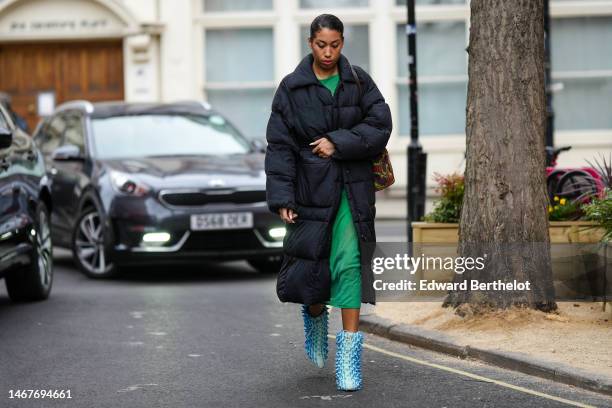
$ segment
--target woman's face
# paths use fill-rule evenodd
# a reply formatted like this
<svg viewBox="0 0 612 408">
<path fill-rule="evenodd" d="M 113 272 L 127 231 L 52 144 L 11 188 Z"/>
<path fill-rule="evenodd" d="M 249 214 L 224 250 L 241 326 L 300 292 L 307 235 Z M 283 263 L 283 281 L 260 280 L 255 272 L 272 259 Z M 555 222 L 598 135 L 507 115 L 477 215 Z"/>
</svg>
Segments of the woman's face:
<svg viewBox="0 0 612 408">
<path fill-rule="evenodd" d="M 331 70 L 336 68 L 343 46 L 343 40 L 341 35 L 338 31 L 325 28 L 323 28 L 317 32 L 316 31 L 315 37 L 308 40 L 313 54 L 315 63 L 323 70 Z"/>
</svg>

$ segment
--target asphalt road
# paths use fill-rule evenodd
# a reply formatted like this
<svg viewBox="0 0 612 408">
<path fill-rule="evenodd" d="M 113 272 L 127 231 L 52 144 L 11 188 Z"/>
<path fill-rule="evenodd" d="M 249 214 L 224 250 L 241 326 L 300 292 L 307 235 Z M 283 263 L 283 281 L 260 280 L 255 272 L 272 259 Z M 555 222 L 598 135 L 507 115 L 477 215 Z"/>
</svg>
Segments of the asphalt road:
<svg viewBox="0 0 612 408">
<path fill-rule="evenodd" d="M 75 269 L 69 256 L 59 253 L 56 257 L 55 280 L 51 298 L 43 303 L 10 304 L 3 284 L 0 289 L 0 407 L 316 407 L 320 406 L 377 407 L 515 407 L 612 406 L 612 399 L 594 393 L 470 361 L 460 360 L 367 335 L 363 358 L 364 390 L 352 393 L 336 391 L 333 365 L 335 349 L 334 340 L 330 338 L 330 357 L 325 368 L 317 369 L 304 357 L 302 324 L 298 305 L 280 303 L 275 296 L 275 277 L 257 274 L 244 262 L 222 264 L 206 263 L 193 267 L 130 270 L 123 278 L 107 281 L 89 280 Z M 9 399 L 9 392 L 22 389 L 69 390 L 72 398 L 63 400 Z M 379 223 L 379 236 L 394 233 L 397 223 Z M 335 334 L 340 327 L 339 311 L 333 310 L 330 334 Z M 468 374 L 483 376 L 477 379 Z"/>
</svg>

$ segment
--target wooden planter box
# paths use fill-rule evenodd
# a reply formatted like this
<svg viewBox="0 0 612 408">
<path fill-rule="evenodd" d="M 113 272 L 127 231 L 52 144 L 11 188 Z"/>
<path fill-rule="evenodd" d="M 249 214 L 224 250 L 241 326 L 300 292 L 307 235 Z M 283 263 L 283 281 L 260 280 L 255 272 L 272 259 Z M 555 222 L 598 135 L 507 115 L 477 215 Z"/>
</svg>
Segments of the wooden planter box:
<svg viewBox="0 0 612 408">
<path fill-rule="evenodd" d="M 605 272 L 605 263 L 607 263 L 607 279 L 608 285 L 612 284 L 612 246 L 608 245 L 608 250 L 599 243 L 605 232 L 593 222 L 583 221 L 551 221 L 549 229 L 551 245 L 551 254 L 553 278 L 558 297 L 581 297 L 581 294 L 590 293 L 589 285 L 593 283 L 586 280 L 587 271 L 591 271 L 591 278 L 602 280 Z M 431 257 L 458 257 L 457 249 L 458 239 L 458 224 L 446 223 L 413 222 L 414 256 L 423 255 Z M 420 279 L 424 279 L 451 282 L 454 274 L 452 271 L 428 269 L 426 276 L 422 271 L 416 272 Z"/>
<path fill-rule="evenodd" d="M 551 221 L 549 229 L 551 244 L 582 243 L 598 243 L 602 238 L 604 233 L 603 229 L 596 227 L 597 223 L 586 221 Z M 412 222 L 414 243 L 458 243 L 458 224 L 453 223 Z"/>
</svg>

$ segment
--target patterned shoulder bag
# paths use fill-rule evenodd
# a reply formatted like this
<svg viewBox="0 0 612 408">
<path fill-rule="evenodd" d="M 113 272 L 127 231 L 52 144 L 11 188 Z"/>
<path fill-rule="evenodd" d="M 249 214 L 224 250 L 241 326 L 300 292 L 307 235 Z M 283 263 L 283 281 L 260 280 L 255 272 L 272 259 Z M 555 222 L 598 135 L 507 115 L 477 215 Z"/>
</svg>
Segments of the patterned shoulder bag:
<svg viewBox="0 0 612 408">
<path fill-rule="evenodd" d="M 374 186 L 376 191 L 382 190 L 392 185 L 395 182 L 393 170 L 386 146 L 382 153 L 375 157 L 372 162 L 372 167 L 374 178 Z M 351 64 L 349 63 L 350 68 L 359 90 L 360 101 L 363 94 L 361 84 L 356 72 Z"/>
</svg>

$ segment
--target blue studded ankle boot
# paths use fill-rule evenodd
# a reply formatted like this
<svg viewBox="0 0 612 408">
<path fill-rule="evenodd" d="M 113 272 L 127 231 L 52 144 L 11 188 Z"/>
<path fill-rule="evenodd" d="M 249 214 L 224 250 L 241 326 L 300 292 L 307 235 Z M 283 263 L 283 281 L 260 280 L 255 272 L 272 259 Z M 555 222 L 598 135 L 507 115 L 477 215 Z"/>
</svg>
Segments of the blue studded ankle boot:
<svg viewBox="0 0 612 408">
<path fill-rule="evenodd" d="M 325 306 L 321 314 L 315 317 L 311 316 L 306 305 L 302 305 L 302 313 L 304 321 L 305 343 L 305 351 L 306 355 L 317 367 L 322 368 L 324 365 L 328 355 L 328 314 L 329 316 L 328 308 Z"/>
<path fill-rule="evenodd" d="M 362 389 L 361 360 L 362 347 L 364 337 L 362 332 L 350 332 L 343 330 L 337 333 L 336 342 L 337 348 L 335 366 L 337 390 L 352 391 Z"/>
</svg>

